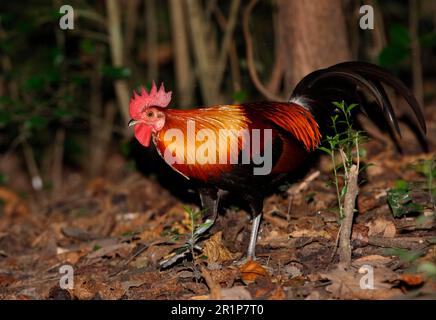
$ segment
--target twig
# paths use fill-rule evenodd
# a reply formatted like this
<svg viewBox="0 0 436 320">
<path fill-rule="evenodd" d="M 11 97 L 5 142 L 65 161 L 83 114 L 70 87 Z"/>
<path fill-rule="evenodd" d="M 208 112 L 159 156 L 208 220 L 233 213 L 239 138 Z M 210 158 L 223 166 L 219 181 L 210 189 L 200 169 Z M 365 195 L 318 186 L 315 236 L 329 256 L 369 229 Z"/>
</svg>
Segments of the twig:
<svg viewBox="0 0 436 320">
<path fill-rule="evenodd" d="M 78 8 L 77 10 L 75 7 L 74 11 L 76 18 L 80 18 L 79 17 L 88 19 L 89 20 L 96 22 L 98 26 L 103 27 L 105 26 L 106 22 L 104 17 L 95 11 L 90 9 L 82 9 Z"/>
<path fill-rule="evenodd" d="M 202 265 L 201 270 L 201 272 L 210 290 L 210 300 L 221 300 L 222 296 L 221 295 L 221 289 L 220 285 L 215 282 L 211 276 L 209 271 L 204 267 Z"/>
<path fill-rule="evenodd" d="M 194 78 L 191 66 L 187 29 L 184 6 L 184 2 L 177 0 L 169 0 L 169 6 L 171 18 L 172 30 L 172 39 L 174 48 L 175 68 L 176 81 L 178 100 L 182 107 L 186 107 L 191 105 L 193 101 L 194 85 Z"/>
<path fill-rule="evenodd" d="M 267 85 L 267 89 L 271 92 L 276 93 L 279 91 L 283 78 L 284 74 L 283 55 L 283 46 L 282 41 L 283 37 L 281 33 L 282 29 L 280 26 L 280 21 L 278 18 L 278 14 L 276 11 L 273 13 L 274 29 L 275 51 L 275 60 L 274 64 L 269 81 Z"/>
<path fill-rule="evenodd" d="M 107 18 L 107 26 L 111 51 L 112 63 L 114 67 L 123 67 L 123 42 L 121 30 L 121 23 L 119 3 L 117 0 L 106 0 Z M 127 83 L 125 80 L 116 80 L 114 85 L 120 111 L 126 124 L 126 128 L 125 135 L 127 136 L 132 134 L 132 130 L 127 130 L 127 124 L 130 118 L 128 110 L 128 104 L 130 95 Z"/>
<path fill-rule="evenodd" d="M 32 180 L 32 185 L 35 190 L 41 190 L 42 188 L 42 180 L 40 176 L 39 170 L 35 159 L 33 150 L 29 144 L 28 145 L 27 139 L 25 139 L 22 144 L 23 148 L 24 156 L 28 169 L 30 175 Z"/>
<path fill-rule="evenodd" d="M 62 183 L 63 179 L 62 180 L 64 150 L 65 134 L 65 128 L 58 128 L 56 132 L 55 137 L 53 152 L 52 176 L 53 187 L 52 194 L 52 199 L 56 199 L 59 195 L 59 191 L 60 191 L 62 187 Z"/>
<path fill-rule="evenodd" d="M 293 195 L 297 194 L 307 189 L 310 183 L 320 176 L 320 171 L 318 170 L 312 173 L 301 182 L 295 190 L 288 191 L 288 194 Z"/>
<path fill-rule="evenodd" d="M 210 46 L 211 41 L 207 39 L 207 32 L 211 30 L 207 22 L 204 18 L 204 11 L 199 0 L 186 0 L 189 18 L 191 36 L 191 40 L 193 44 L 194 54 L 198 67 L 197 74 L 199 79 L 202 96 L 206 104 L 219 103 L 220 98 L 217 90 L 218 86 L 215 85 L 214 76 L 215 69 L 214 64 L 215 59 L 214 54 L 213 47 Z"/>
<path fill-rule="evenodd" d="M 245 9 L 243 15 L 243 33 L 246 45 L 246 49 L 247 65 L 249 72 L 250 77 L 257 89 L 268 99 L 282 102 L 283 98 L 276 95 L 268 90 L 261 82 L 257 73 L 254 61 L 253 44 L 249 28 L 250 17 L 253 10 L 258 0 L 251 0 L 249 4 Z"/>
<path fill-rule="evenodd" d="M 368 242 L 369 245 L 386 248 L 391 248 L 414 249 L 422 249 L 430 245 L 430 244 L 434 244 L 434 237 L 430 236 L 431 237 L 396 237 L 392 238 L 380 237 L 369 237 Z"/>
<path fill-rule="evenodd" d="M 357 165 L 352 165 L 349 171 L 347 179 L 347 191 L 345 195 L 344 204 L 344 217 L 341 223 L 341 228 L 339 240 L 339 250 L 340 266 L 346 269 L 351 265 L 351 236 L 356 198 L 358 194 L 358 176 L 359 170 Z"/>
<path fill-rule="evenodd" d="M 99 170 L 101 170 L 101 163 L 98 162 L 97 155 L 100 151 L 99 150 L 102 146 L 99 140 L 99 137 L 101 129 L 102 98 L 101 87 L 101 82 L 102 80 L 101 73 L 97 71 L 101 68 L 102 63 L 101 58 L 103 57 L 102 50 L 102 45 L 97 45 L 97 59 L 95 68 L 90 75 L 90 96 L 89 103 L 90 111 L 88 115 L 89 119 L 90 133 L 89 145 L 90 157 L 90 162 L 88 168 L 90 177 L 94 177 L 99 174 Z"/>
<path fill-rule="evenodd" d="M 125 18 L 125 30 L 124 34 L 125 44 L 125 57 L 128 57 L 130 55 L 135 39 L 135 34 L 137 25 L 138 17 L 138 9 L 140 2 L 139 0 L 131 0 L 126 3 Z"/>
<path fill-rule="evenodd" d="M 70 31 L 72 35 L 82 38 L 88 38 L 106 44 L 109 42 L 109 39 L 107 35 L 103 33 L 99 32 L 95 32 L 87 30 L 81 29 L 76 29 L 72 30 L 69 30 L 69 33 Z"/>
<path fill-rule="evenodd" d="M 158 75 L 158 30 L 156 12 L 156 5 L 155 0 L 145 0 L 145 11 L 147 42 L 147 55 L 148 79 L 157 79 Z"/>
<path fill-rule="evenodd" d="M 235 40 L 232 39 L 230 47 L 229 57 L 230 59 L 230 66 L 234 91 L 238 91 L 241 90 L 241 76 L 239 66 L 239 61 L 238 52 L 235 44 Z M 215 7 L 215 16 L 220 27 L 222 31 L 225 31 L 227 25 L 227 19 L 223 14 L 219 7 Z"/>
<path fill-rule="evenodd" d="M 221 50 L 219 54 L 217 67 L 216 72 L 216 80 L 215 84 L 219 87 L 222 81 L 224 74 L 225 68 L 227 64 L 227 58 L 229 54 L 231 47 L 233 35 L 237 20 L 240 4 L 240 0 L 233 0 L 231 4 L 229 18 L 226 27 L 224 31 L 224 37 L 221 46 Z"/>
</svg>

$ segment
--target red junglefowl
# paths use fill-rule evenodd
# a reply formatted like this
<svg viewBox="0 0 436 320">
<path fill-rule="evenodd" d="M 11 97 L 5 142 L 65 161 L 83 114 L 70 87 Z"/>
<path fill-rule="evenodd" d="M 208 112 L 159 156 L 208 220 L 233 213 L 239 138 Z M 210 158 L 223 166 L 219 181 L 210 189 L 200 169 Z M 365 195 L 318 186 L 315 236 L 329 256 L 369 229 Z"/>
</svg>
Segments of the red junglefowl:
<svg viewBox="0 0 436 320">
<path fill-rule="evenodd" d="M 344 101 L 348 103 L 358 103 L 363 109 L 370 105 L 375 106 L 378 113 L 386 118 L 387 122 L 399 132 L 399 126 L 393 109 L 383 85 L 391 87 L 405 99 L 414 112 L 421 127 L 425 133 L 425 121 L 418 102 L 404 84 L 385 70 L 375 65 L 359 62 L 346 62 L 313 72 L 302 79 L 295 88 L 288 102 L 261 102 L 214 106 L 189 110 L 166 109 L 171 99 L 171 92 L 166 92 L 162 84 L 159 91 L 154 83 L 149 93 L 143 89 L 139 95 L 135 92 L 130 102 L 130 114 L 132 119 L 128 126 L 134 126 L 135 136 L 142 145 L 148 147 L 152 138 L 159 153 L 172 168 L 197 184 L 207 221 L 212 222 L 216 219 L 219 200 L 223 190 L 238 195 L 249 204 L 253 215 L 252 229 L 247 254 L 248 259 L 255 259 L 255 247 L 265 196 L 272 186 L 290 173 L 295 173 L 307 160 L 309 155 L 320 145 L 323 134 L 328 131 L 331 118 L 335 111 L 332 101 Z"/>
</svg>

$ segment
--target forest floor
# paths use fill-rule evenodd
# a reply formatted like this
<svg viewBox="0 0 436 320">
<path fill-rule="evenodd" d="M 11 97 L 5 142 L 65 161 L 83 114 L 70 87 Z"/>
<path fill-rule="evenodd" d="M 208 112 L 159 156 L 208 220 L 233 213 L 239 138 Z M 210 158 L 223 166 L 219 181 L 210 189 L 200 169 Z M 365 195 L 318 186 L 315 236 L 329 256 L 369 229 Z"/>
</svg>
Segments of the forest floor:
<svg viewBox="0 0 436 320">
<path fill-rule="evenodd" d="M 428 134 L 431 153 L 423 153 L 411 132 L 405 128 L 403 138 L 403 154 L 397 153 L 393 144 L 379 139 L 372 139 L 364 146 L 367 151 L 365 162 L 371 164 L 364 176 L 366 182 L 361 185 L 352 239 L 353 261 L 350 270 L 338 270 L 335 246 L 339 227 L 337 213 L 331 210 L 337 203 L 334 187 L 325 185 L 331 178 L 331 165 L 328 157 L 322 156 L 315 167 L 300 181 L 267 198 L 258 242 L 256 263 L 240 264 L 247 246 L 250 227 L 250 215 L 237 207 L 224 208 L 211 232 L 212 236 L 198 242 L 203 252 L 197 252 L 194 259 L 185 259 L 163 270 L 158 264 L 184 243 L 191 233 L 192 222 L 185 206 L 195 206 L 183 203 L 155 181 L 132 171 L 119 179 L 97 178 L 84 187 L 72 189 L 61 200 L 49 201 L 25 200 L 6 187 L 0 188 L 0 197 L 3 203 L 0 210 L 0 299 L 277 299 L 436 299 L 436 224 L 434 201 L 425 189 L 427 180 L 414 165 L 425 159 L 435 159 L 436 133 L 436 113 L 427 108 Z M 414 202 L 422 203 L 421 213 L 394 217 L 387 201 L 388 192 L 400 179 L 414 186 L 410 192 Z M 73 283 L 66 281 L 63 265 L 71 265 L 74 273 Z M 72 289 L 60 289 L 60 281 L 72 285 Z M 361 284 L 373 285 L 373 289 L 362 288 Z"/>
</svg>

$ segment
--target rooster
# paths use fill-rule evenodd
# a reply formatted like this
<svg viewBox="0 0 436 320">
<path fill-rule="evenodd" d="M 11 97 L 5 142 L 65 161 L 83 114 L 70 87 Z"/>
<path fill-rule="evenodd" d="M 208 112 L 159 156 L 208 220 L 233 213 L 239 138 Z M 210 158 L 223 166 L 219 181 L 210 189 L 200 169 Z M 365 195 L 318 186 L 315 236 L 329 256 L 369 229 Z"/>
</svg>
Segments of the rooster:
<svg viewBox="0 0 436 320">
<path fill-rule="evenodd" d="M 129 109 L 131 120 L 128 126 L 134 126 L 135 137 L 143 146 L 148 147 L 152 139 L 158 152 L 172 168 L 197 185 L 202 205 L 205 210 L 205 219 L 211 226 L 217 217 L 219 199 L 223 192 L 237 194 L 248 203 L 253 216 L 250 240 L 247 252 L 247 259 L 255 259 L 255 249 L 257 236 L 262 214 L 264 198 L 272 187 L 286 176 L 299 170 L 320 144 L 323 136 L 328 131 L 331 117 L 336 111 L 332 101 L 358 102 L 362 110 L 371 105 L 376 106 L 379 114 L 384 116 L 389 124 L 400 134 L 398 122 L 384 86 L 392 87 L 396 93 L 404 98 L 413 111 L 421 128 L 425 133 L 426 127 L 423 115 L 417 100 L 404 84 L 384 69 L 372 64 L 360 62 L 344 62 L 325 69 L 315 71 L 306 76 L 297 84 L 288 102 L 260 102 L 213 106 L 189 110 L 166 109 L 171 100 L 171 92 L 166 92 L 163 83 L 158 90 L 154 82 L 149 93 L 143 87 L 140 94 L 135 92 L 130 102 Z M 208 226 L 201 231 L 207 232 Z"/>
</svg>

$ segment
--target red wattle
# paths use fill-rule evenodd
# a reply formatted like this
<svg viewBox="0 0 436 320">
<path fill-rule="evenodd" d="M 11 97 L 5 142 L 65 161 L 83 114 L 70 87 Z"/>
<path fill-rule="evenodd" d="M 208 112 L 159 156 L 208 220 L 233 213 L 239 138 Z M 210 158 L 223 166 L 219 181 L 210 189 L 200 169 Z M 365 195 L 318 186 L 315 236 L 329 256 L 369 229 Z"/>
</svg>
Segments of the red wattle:
<svg viewBox="0 0 436 320">
<path fill-rule="evenodd" d="M 143 146 L 147 147 L 151 144 L 150 143 L 152 132 L 152 127 L 148 126 L 144 124 L 138 124 L 134 126 L 135 136 L 137 139 Z"/>
</svg>

